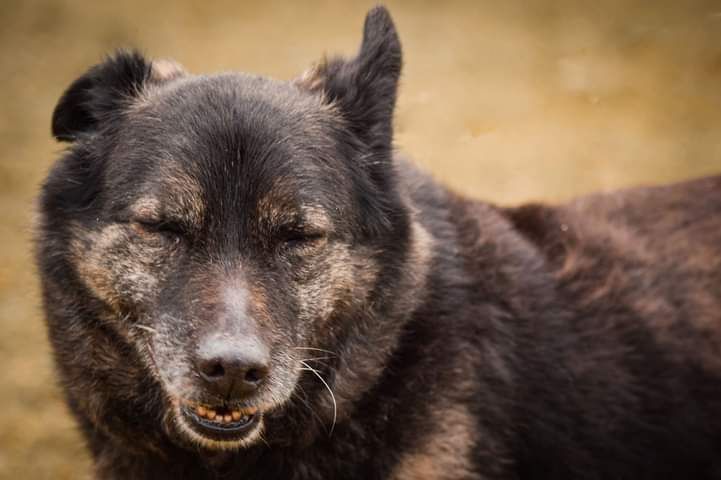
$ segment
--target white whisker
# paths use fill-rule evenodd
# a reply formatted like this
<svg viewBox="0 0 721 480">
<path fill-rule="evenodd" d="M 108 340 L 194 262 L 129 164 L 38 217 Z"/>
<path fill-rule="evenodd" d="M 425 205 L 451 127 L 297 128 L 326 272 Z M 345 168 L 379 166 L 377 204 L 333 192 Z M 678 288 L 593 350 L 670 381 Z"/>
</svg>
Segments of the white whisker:
<svg viewBox="0 0 721 480">
<path fill-rule="evenodd" d="M 294 347 L 292 348 L 303 350 L 312 350 L 317 351 L 324 352 L 333 356 L 337 356 L 337 354 L 331 351 L 319 348 L 311 347 Z"/>
<path fill-rule="evenodd" d="M 301 359 L 300 361 L 316 361 L 329 360 L 333 358 L 334 357 L 327 356 L 323 356 L 321 357 L 314 357 Z"/>
<path fill-rule="evenodd" d="M 333 404 L 333 419 L 329 434 L 330 436 L 333 433 L 337 418 L 337 405 L 335 397 L 330 387 L 317 370 L 311 367 L 303 361 L 299 362 L 307 368 L 301 369 L 310 371 L 320 380 L 328 391 L 331 397 Z"/>
</svg>

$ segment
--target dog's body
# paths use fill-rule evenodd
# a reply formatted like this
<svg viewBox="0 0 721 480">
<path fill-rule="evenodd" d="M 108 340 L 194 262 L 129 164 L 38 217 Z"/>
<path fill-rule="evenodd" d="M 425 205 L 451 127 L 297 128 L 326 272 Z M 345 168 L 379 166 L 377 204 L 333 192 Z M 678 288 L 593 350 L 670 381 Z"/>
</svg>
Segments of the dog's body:
<svg viewBox="0 0 721 480">
<path fill-rule="evenodd" d="M 333 60 L 290 85 L 247 76 L 191 77 L 172 64 L 152 64 L 136 54 L 122 54 L 94 68 L 70 87 L 55 111 L 53 134 L 75 144 L 49 175 L 41 201 L 38 254 L 50 335 L 67 398 L 94 454 L 97 478 L 491 479 L 540 478 L 568 479 L 721 478 L 721 178 L 589 197 L 561 207 L 531 205 L 508 210 L 463 198 L 441 187 L 405 161 L 391 158 L 391 118 L 400 64 L 400 47 L 386 11 L 379 7 L 369 14 L 360 55 L 351 61 Z"/>
</svg>

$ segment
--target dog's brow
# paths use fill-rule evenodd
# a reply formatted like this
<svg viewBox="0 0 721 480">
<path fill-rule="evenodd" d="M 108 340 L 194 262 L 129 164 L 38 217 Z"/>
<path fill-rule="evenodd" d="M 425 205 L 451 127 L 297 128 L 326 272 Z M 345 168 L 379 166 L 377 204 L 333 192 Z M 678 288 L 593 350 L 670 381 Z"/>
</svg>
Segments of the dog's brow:
<svg viewBox="0 0 721 480">
<path fill-rule="evenodd" d="M 311 227 L 321 230 L 327 230 L 332 227 L 331 220 L 324 209 L 321 207 L 313 205 L 304 205 L 300 207 L 301 216 L 303 223 Z"/>
<path fill-rule="evenodd" d="M 155 186 L 152 192 L 148 192 L 134 201 L 128 208 L 133 216 L 150 220 L 164 220 L 171 219 L 184 222 L 190 225 L 198 225 L 202 224 L 205 207 L 198 183 L 194 178 L 182 172 L 170 171 L 162 175 L 161 182 Z"/>
<path fill-rule="evenodd" d="M 257 204 L 257 211 L 259 216 L 266 221 L 276 225 L 295 222 L 300 222 L 309 227 L 321 230 L 329 230 L 332 226 L 332 221 L 326 210 L 320 205 L 313 203 L 299 201 L 286 191 L 283 187 L 282 182 L 277 182 L 278 184 L 268 193 L 262 197 Z"/>
<path fill-rule="evenodd" d="M 130 205 L 129 210 L 133 217 L 153 221 L 158 221 L 171 219 L 191 224 L 198 224 L 200 221 L 200 209 L 196 207 L 193 201 L 180 199 L 176 196 L 171 196 L 172 201 L 164 201 L 156 197 L 143 197 L 137 200 Z"/>
<path fill-rule="evenodd" d="M 203 199 L 202 190 L 196 178 L 182 171 L 170 171 L 164 181 L 168 195 L 166 196 L 170 201 L 165 207 L 172 214 L 185 218 L 191 223 L 199 225 L 203 220 L 205 209 L 205 205 Z"/>
<path fill-rule="evenodd" d="M 145 218 L 159 218 L 162 212 L 161 203 L 156 197 L 142 197 L 134 202 L 130 207 L 130 210 L 134 216 Z"/>
</svg>

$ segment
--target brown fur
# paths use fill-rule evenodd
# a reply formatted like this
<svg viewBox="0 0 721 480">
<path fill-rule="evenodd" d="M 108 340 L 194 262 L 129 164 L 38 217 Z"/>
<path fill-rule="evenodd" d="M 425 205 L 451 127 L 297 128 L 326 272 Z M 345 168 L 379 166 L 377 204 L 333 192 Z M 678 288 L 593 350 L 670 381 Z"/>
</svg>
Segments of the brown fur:
<svg viewBox="0 0 721 480">
<path fill-rule="evenodd" d="M 297 82 L 281 82 L 240 74 L 195 77 L 176 66 L 150 62 L 136 53 L 122 53 L 87 71 L 61 97 L 52 122 L 55 136 L 74 145 L 54 166 L 43 189 L 37 243 L 47 322 L 62 386 L 94 457 L 97 479 L 382 479 L 606 479 L 721 479 L 721 177 L 589 196 L 566 204 L 504 208 L 456 195 L 392 153 L 392 115 L 401 64 L 400 44 L 388 13 L 380 6 L 369 13 L 357 57 L 328 59 Z M 242 413 L 247 420 L 226 420 Z"/>
</svg>

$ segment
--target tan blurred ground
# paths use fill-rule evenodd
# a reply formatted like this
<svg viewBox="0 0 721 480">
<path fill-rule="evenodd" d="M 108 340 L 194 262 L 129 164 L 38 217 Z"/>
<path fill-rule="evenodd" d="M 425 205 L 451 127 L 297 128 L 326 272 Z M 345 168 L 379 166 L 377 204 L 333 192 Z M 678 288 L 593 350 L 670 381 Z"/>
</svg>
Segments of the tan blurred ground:
<svg viewBox="0 0 721 480">
<path fill-rule="evenodd" d="M 535 199 L 558 200 L 594 190 L 670 181 L 721 172 L 721 4 L 717 2 L 679 1 L 515 1 L 421 2 L 388 2 L 403 39 L 406 61 L 397 120 L 397 145 L 454 187 L 475 196 L 506 203 Z M 55 387 L 41 317 L 29 243 L 32 201 L 41 179 L 61 147 L 49 138 L 49 118 L 55 101 L 67 84 L 105 53 L 118 46 L 141 46 L 149 55 L 174 57 L 193 71 L 247 70 L 282 78 L 294 77 L 324 52 L 351 53 L 358 45 L 363 15 L 372 2 L 220 2 L 138 1 L 108 2 L 0 0 L 0 323 L 0 478 L 80 478 L 87 470 L 87 457 Z"/>
</svg>

